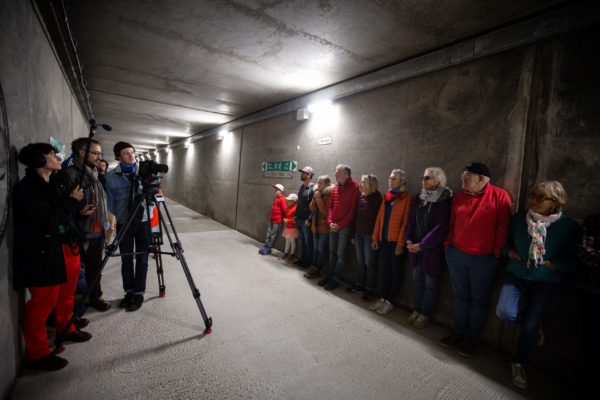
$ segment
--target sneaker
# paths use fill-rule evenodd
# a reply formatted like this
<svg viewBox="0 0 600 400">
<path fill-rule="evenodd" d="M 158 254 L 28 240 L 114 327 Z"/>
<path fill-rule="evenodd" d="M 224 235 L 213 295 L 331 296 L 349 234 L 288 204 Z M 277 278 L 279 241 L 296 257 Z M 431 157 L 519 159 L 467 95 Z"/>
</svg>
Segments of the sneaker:
<svg viewBox="0 0 600 400">
<path fill-rule="evenodd" d="M 90 301 L 89 306 L 97 310 L 98 311 L 103 312 L 109 310 L 111 307 L 110 303 L 107 302 L 100 297 L 100 298 L 97 299 L 93 301 Z"/>
<path fill-rule="evenodd" d="M 66 342 L 70 341 L 71 342 L 79 343 L 88 341 L 92 338 L 92 334 L 89 334 L 91 333 L 80 330 L 76 330 L 72 332 L 65 335 L 63 341 Z"/>
<path fill-rule="evenodd" d="M 362 296 L 361 297 L 362 300 L 364 301 L 368 301 L 372 300 L 375 296 L 375 294 L 374 292 L 370 290 L 366 290 Z"/>
<path fill-rule="evenodd" d="M 26 368 L 35 370 L 52 371 L 59 370 L 63 368 L 68 364 L 67 360 L 56 355 L 51 353 L 41 358 L 36 360 L 29 360 L 24 363 Z"/>
<path fill-rule="evenodd" d="M 310 279 L 320 276 L 321 274 L 320 270 L 313 266 L 308 271 L 304 273 L 304 277 Z"/>
<path fill-rule="evenodd" d="M 511 363 L 512 373 L 512 381 L 515 386 L 522 389 L 526 389 L 528 385 L 527 377 L 524 368 L 521 364 L 517 363 Z"/>
<path fill-rule="evenodd" d="M 459 334 L 451 333 L 453 334 L 447 336 L 443 338 L 438 342 L 441 347 L 446 348 L 451 348 L 456 346 L 462 342 L 464 336 Z"/>
<path fill-rule="evenodd" d="M 426 328 L 429 324 L 430 320 L 430 317 L 428 316 L 423 315 L 419 315 L 412 325 L 413 327 L 418 329 L 422 329 Z"/>
<path fill-rule="evenodd" d="M 74 325 L 76 329 L 81 329 L 85 327 L 90 324 L 88 323 L 90 322 L 88 319 L 76 316 L 75 316 L 73 320 L 73 325 Z"/>
<path fill-rule="evenodd" d="M 141 307 L 144 300 L 144 299 L 143 295 L 139 294 L 135 294 L 133 299 L 131 303 L 127 308 L 126 311 L 131 312 L 137 311 Z"/>
<path fill-rule="evenodd" d="M 463 357 L 472 357 L 476 351 L 477 349 L 477 342 L 474 338 L 470 337 L 465 337 L 461 342 L 459 345 L 459 349 L 458 354 Z"/>
<path fill-rule="evenodd" d="M 406 320 L 407 323 L 412 325 L 419 316 L 420 315 L 416 310 L 412 312 L 412 313 Z"/>
<path fill-rule="evenodd" d="M 330 280 L 326 277 L 322 279 L 317 282 L 318 285 L 321 286 L 325 286 L 329 281 Z"/>
<path fill-rule="evenodd" d="M 332 279 L 324 286 L 324 289 L 330 291 L 336 289 L 339 285 L 339 284 L 336 280 Z"/>
<path fill-rule="evenodd" d="M 375 311 L 385 302 L 385 299 L 381 298 L 374 303 L 370 306 L 369 307 L 370 310 Z"/>
<path fill-rule="evenodd" d="M 364 291 L 364 287 L 357 285 L 353 285 L 345 289 L 346 292 L 351 293 L 361 292 Z"/>
<path fill-rule="evenodd" d="M 394 307 L 390 301 L 386 300 L 385 300 L 383 304 L 376 310 L 377 313 L 381 315 L 384 315 L 390 312 L 394 309 Z"/>
<path fill-rule="evenodd" d="M 124 297 L 120 302 L 118 307 L 121 308 L 128 308 L 131 304 L 133 300 L 134 296 L 134 293 L 127 292 Z"/>
</svg>

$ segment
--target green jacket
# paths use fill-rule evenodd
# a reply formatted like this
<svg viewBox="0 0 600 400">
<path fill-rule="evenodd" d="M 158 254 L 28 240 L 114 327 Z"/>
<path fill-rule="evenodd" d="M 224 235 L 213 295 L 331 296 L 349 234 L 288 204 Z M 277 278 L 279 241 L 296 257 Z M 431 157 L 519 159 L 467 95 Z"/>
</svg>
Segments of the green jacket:
<svg viewBox="0 0 600 400">
<path fill-rule="evenodd" d="M 511 249 L 516 250 L 522 261 L 509 259 L 507 270 L 514 275 L 525 280 L 557 284 L 562 283 L 567 272 L 574 270 L 577 265 L 576 248 L 578 233 L 578 226 L 575 221 L 563 214 L 560 219 L 553 223 L 548 227 L 545 245 L 546 253 L 543 260 L 550 260 L 554 263 L 555 269 L 532 265 L 528 267 L 527 262 L 531 238 L 527 231 L 526 212 L 519 212 L 511 217 L 508 241 L 502 252 L 506 257 Z"/>
</svg>

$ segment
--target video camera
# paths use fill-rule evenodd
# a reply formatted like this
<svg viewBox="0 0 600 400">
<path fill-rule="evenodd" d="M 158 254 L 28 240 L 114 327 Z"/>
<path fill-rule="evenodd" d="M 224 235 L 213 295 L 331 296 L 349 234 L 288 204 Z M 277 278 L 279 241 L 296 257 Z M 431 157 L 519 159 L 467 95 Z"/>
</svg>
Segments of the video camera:
<svg viewBox="0 0 600 400">
<path fill-rule="evenodd" d="M 160 188 L 160 177 L 157 175 L 159 174 L 168 172 L 168 165 L 158 163 L 152 160 L 147 160 L 138 162 L 138 175 L 141 180 L 143 189 L 150 192 L 154 193 L 158 192 L 157 188 Z"/>
</svg>

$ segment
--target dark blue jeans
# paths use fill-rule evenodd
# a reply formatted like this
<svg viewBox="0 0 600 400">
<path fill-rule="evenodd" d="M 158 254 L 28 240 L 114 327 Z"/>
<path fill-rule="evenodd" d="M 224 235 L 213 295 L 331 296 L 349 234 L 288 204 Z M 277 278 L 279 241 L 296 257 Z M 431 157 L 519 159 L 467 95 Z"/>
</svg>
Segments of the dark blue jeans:
<svg viewBox="0 0 600 400">
<path fill-rule="evenodd" d="M 346 227 L 335 232 L 333 231 L 330 232 L 330 263 L 331 269 L 328 277 L 338 282 L 341 280 L 343 273 L 347 246 L 350 239 L 351 227 Z"/>
<path fill-rule="evenodd" d="M 375 286 L 375 276 L 374 253 L 372 249 L 372 240 L 371 235 L 366 235 L 356 234 L 355 241 L 357 261 L 355 282 L 357 286 L 362 286 L 369 290 L 373 290 Z"/>
<path fill-rule="evenodd" d="M 85 241 L 81 248 L 81 262 L 85 264 L 85 277 L 88 289 L 90 289 L 93 282 L 97 279 L 96 284 L 89 295 L 89 302 L 92 303 L 98 300 L 102 295 L 100 268 L 103 258 L 103 252 L 105 241 L 105 237 L 103 233 L 97 237 Z"/>
<path fill-rule="evenodd" d="M 484 327 L 487 318 L 490 289 L 497 271 L 497 259 L 493 255 L 477 256 L 470 255 L 450 246 L 445 253 L 448 266 L 453 294 L 453 329 L 456 334 L 470 336 L 478 340 Z"/>
<path fill-rule="evenodd" d="M 402 273 L 402 268 L 404 264 L 404 260 L 406 255 L 406 250 L 399 256 L 395 254 L 395 250 L 397 243 L 384 240 L 381 243 L 380 254 L 382 265 L 382 282 L 381 297 L 393 303 L 398 295 L 400 290 Z"/>
<path fill-rule="evenodd" d="M 435 278 L 426 274 L 421 265 L 418 265 L 412 268 L 413 297 L 412 295 L 414 310 L 423 315 L 430 316 L 436 304 L 438 294 L 439 278 Z"/>
<path fill-rule="evenodd" d="M 300 241 L 302 249 L 301 262 L 306 265 L 310 265 L 312 261 L 313 245 L 313 234 L 310 226 L 306 226 L 306 220 L 299 219 L 295 219 L 296 225 L 298 232 L 298 237 Z"/>
<path fill-rule="evenodd" d="M 541 282 L 528 281 L 515 276 L 507 271 L 503 286 L 497 303 L 496 312 L 497 316 L 503 321 L 513 323 L 520 319 L 522 328 L 518 340 L 515 361 L 521 364 L 526 364 L 528 359 L 529 354 L 533 351 L 539 341 L 540 336 L 539 332 L 545 312 L 557 293 L 559 285 Z"/>
<path fill-rule="evenodd" d="M 148 254 L 150 242 L 150 236 L 148 230 L 148 226 L 146 222 L 131 224 L 128 230 L 123 237 L 119 247 L 121 254 L 127 254 L 135 252 L 145 252 L 135 256 L 135 266 L 134 268 L 133 255 L 122 255 L 122 270 L 123 288 L 126 293 L 144 294 L 146 286 L 146 279 L 148 267 Z M 123 227 L 120 223 L 117 227 L 117 236 Z"/>
<path fill-rule="evenodd" d="M 312 261 L 313 259 L 313 266 L 321 271 L 324 264 L 326 254 L 329 241 L 330 233 L 320 233 L 316 232 L 318 233 L 313 233 L 313 239 L 314 251 Z"/>
</svg>

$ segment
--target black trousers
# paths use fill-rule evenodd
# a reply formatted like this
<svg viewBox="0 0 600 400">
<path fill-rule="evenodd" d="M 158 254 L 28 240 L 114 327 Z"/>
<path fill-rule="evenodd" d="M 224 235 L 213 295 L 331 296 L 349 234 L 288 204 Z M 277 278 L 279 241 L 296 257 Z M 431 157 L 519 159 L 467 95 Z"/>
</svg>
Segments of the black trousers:
<svg viewBox="0 0 600 400">
<path fill-rule="evenodd" d="M 101 237 L 90 239 L 82 246 L 81 255 L 81 259 L 85 266 L 85 273 L 88 290 L 91 286 L 93 281 L 98 276 L 98 281 L 96 285 L 90 293 L 89 299 L 90 303 L 95 302 L 102 295 L 100 269 L 103 257 L 103 252 L 105 240 L 104 234 Z"/>
</svg>

